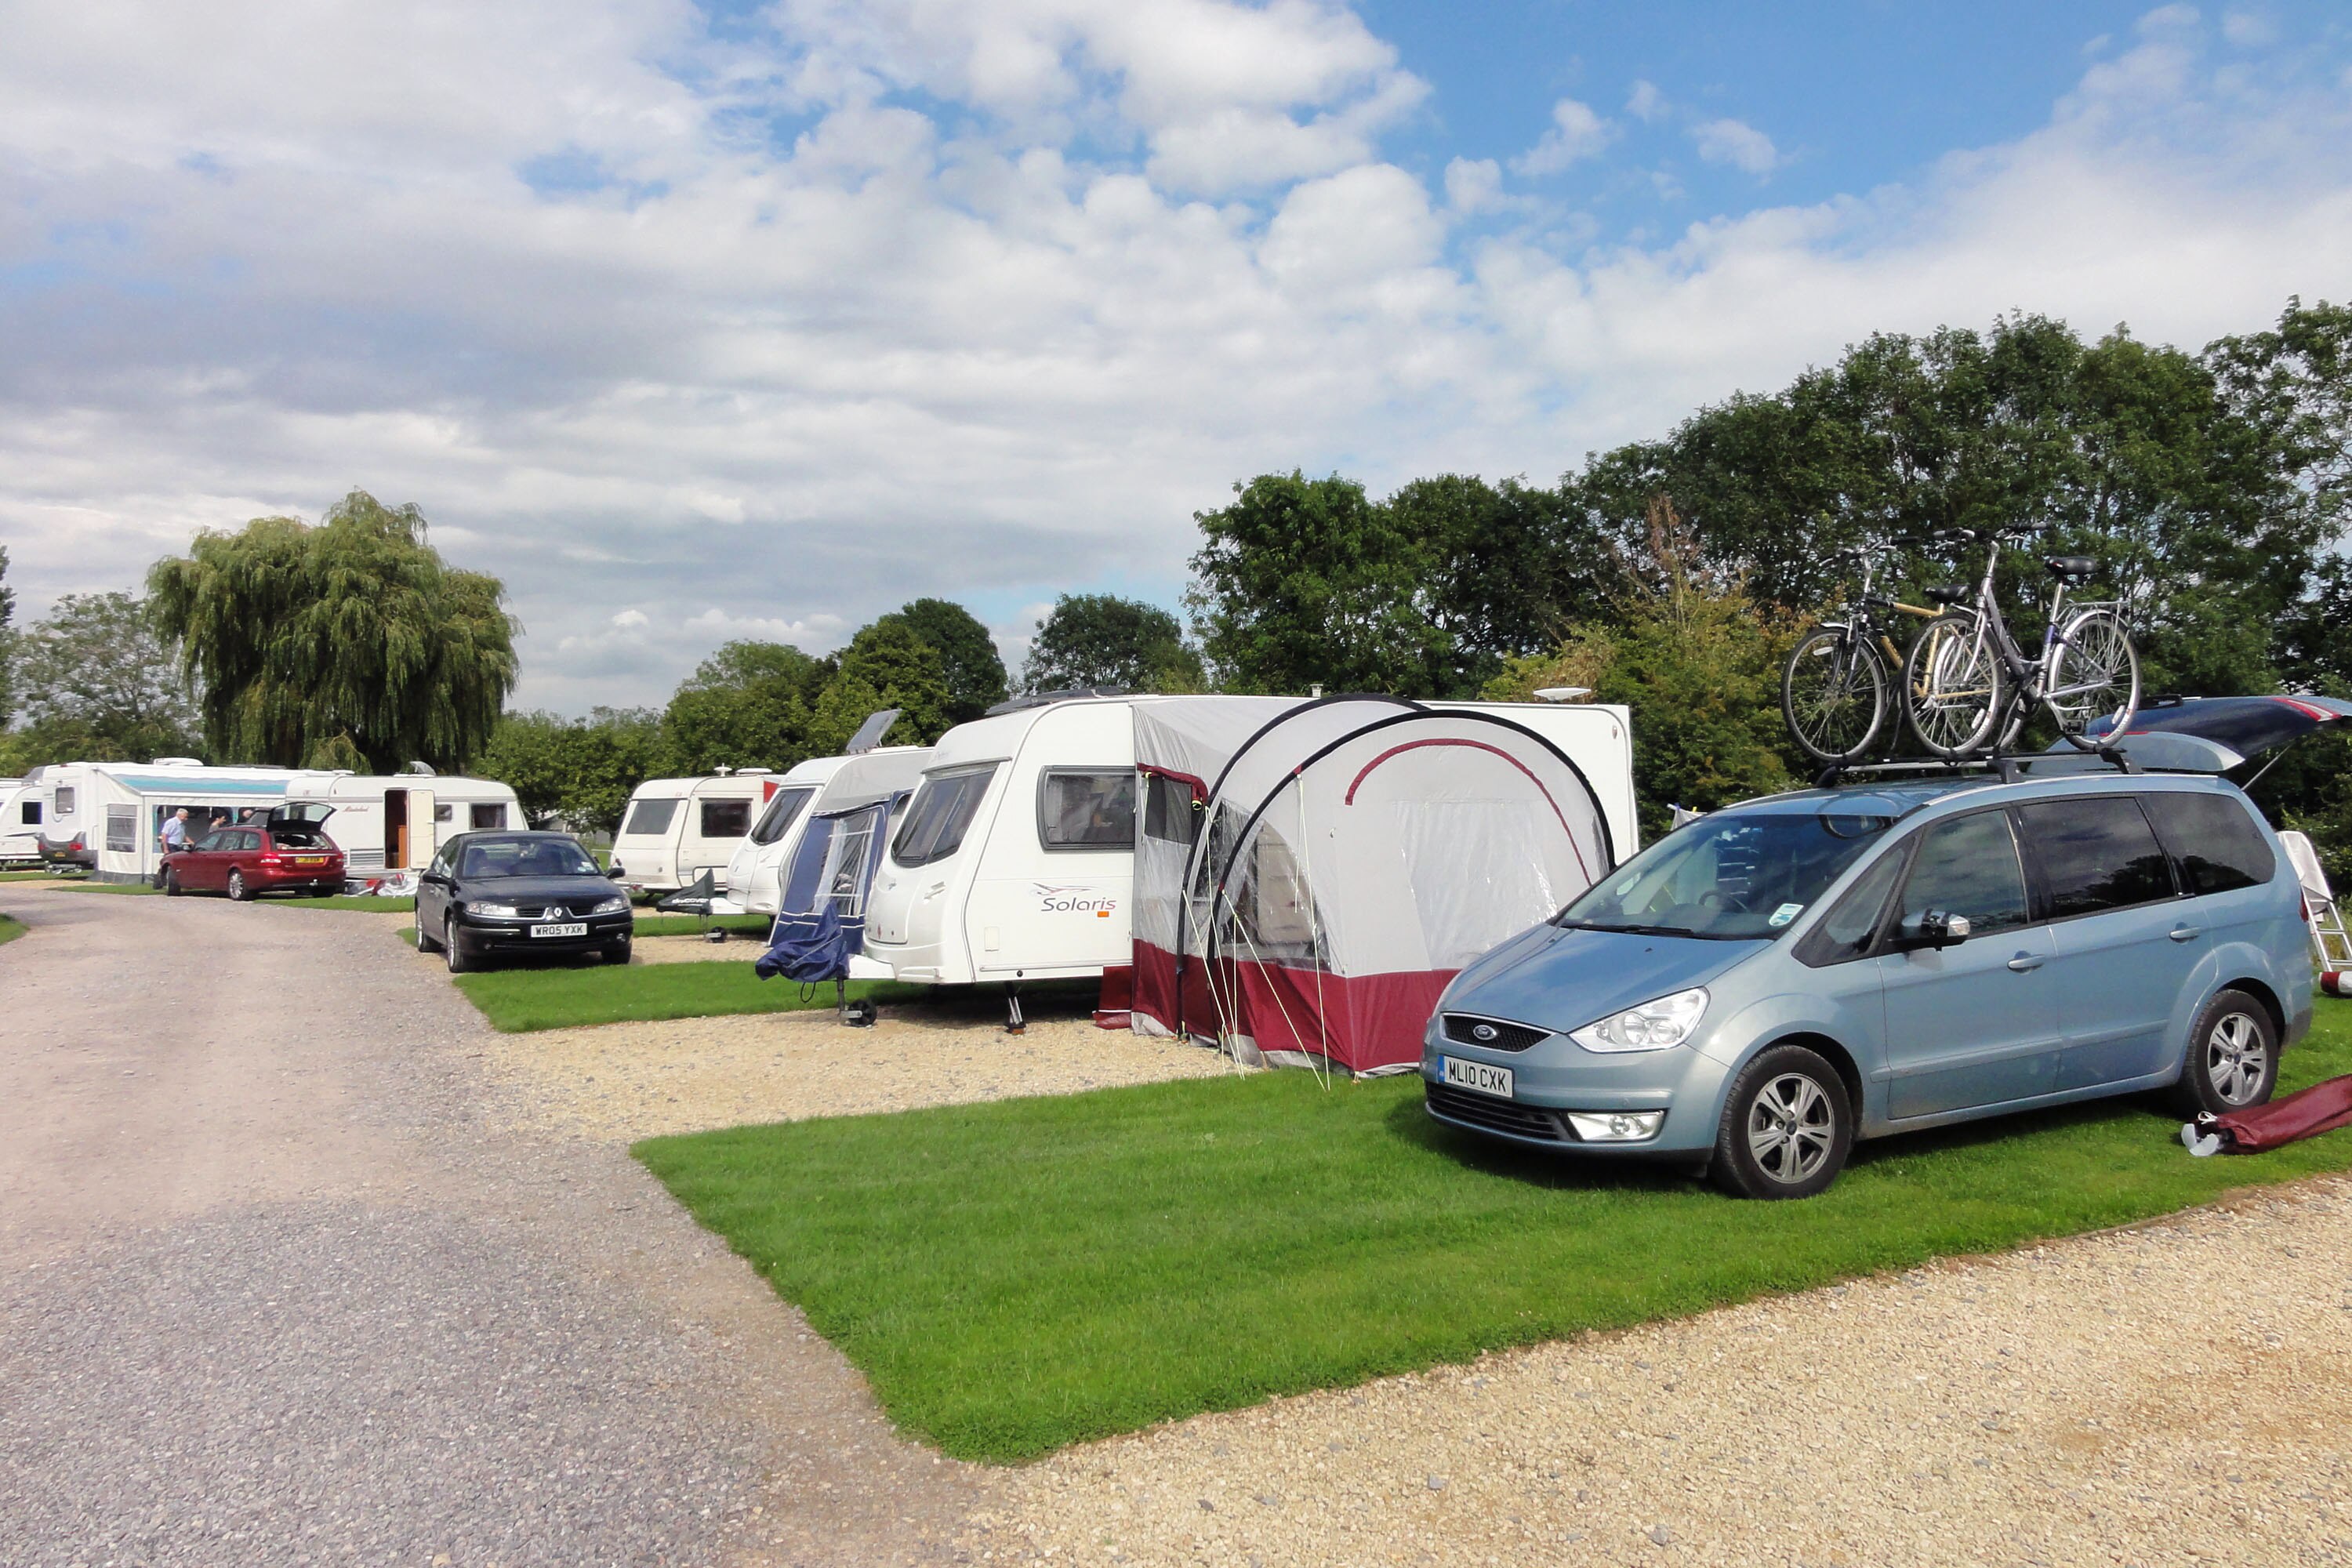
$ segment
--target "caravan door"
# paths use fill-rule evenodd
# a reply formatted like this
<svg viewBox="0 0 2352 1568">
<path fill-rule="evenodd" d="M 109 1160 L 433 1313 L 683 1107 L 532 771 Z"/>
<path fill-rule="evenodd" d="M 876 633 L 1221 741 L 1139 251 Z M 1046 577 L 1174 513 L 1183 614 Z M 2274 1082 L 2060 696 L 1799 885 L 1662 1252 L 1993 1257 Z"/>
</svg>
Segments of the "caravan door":
<svg viewBox="0 0 2352 1568">
<path fill-rule="evenodd" d="M 388 870 L 422 868 L 430 863 L 436 851 L 434 792 L 428 788 L 394 788 L 384 792 L 383 864 Z"/>
</svg>

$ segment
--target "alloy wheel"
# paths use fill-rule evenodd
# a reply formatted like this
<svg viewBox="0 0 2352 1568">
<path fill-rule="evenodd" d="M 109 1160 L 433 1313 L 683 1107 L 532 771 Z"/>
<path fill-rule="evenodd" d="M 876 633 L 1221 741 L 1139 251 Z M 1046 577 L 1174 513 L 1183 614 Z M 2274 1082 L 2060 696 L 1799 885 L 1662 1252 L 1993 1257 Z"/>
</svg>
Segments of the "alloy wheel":
<svg viewBox="0 0 2352 1568">
<path fill-rule="evenodd" d="M 2232 1012 L 2218 1020 L 2208 1037 L 2205 1049 L 2206 1072 L 2215 1093 L 2224 1102 L 2234 1107 L 2252 1103 L 2268 1072 L 2268 1049 L 2253 1019 L 2242 1012 Z"/>
<path fill-rule="evenodd" d="M 1748 1144 L 1758 1166 L 1771 1179 L 1790 1186 L 1802 1182 L 1817 1173 L 1829 1157 L 1836 1133 L 1833 1105 L 1819 1083 L 1802 1073 L 1785 1073 L 1769 1081 L 1756 1096 L 1748 1119 Z"/>
</svg>

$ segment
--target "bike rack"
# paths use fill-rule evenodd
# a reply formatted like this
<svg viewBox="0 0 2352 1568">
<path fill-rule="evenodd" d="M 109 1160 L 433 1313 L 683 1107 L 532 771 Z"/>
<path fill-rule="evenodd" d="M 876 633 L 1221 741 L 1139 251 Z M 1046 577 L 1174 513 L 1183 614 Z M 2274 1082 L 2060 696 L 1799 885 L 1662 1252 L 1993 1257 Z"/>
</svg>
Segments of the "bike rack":
<svg viewBox="0 0 2352 1568">
<path fill-rule="evenodd" d="M 1850 775 L 1969 773 L 1990 771 L 1999 773 L 2003 784 L 2017 784 L 2029 776 L 2035 764 L 2069 763 L 2094 761 L 2114 767 L 2119 773 L 2131 774 L 2146 771 L 2130 761 L 2126 752 L 2112 745 L 2101 745 L 2088 750 L 2020 753 L 2004 752 L 1996 748 L 1961 757 L 1878 761 L 1874 763 L 1832 763 L 1822 770 L 1814 779 L 1814 788 L 1832 789 Z"/>
</svg>

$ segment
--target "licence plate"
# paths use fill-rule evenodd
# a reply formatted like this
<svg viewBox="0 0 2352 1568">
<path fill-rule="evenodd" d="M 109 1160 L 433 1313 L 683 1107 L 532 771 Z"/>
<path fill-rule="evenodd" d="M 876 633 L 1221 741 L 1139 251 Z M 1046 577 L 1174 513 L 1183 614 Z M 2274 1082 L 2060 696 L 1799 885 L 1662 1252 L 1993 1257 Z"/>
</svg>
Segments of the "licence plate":
<svg viewBox="0 0 2352 1568">
<path fill-rule="evenodd" d="M 582 937 L 587 934 L 588 929 L 585 923 L 575 922 L 536 925 L 530 928 L 530 935 L 534 938 Z"/>
<path fill-rule="evenodd" d="M 1441 1058 L 1444 1081 L 1449 1085 L 1504 1098 L 1512 1098 L 1514 1090 L 1514 1075 L 1512 1069 L 1449 1057 Z"/>
<path fill-rule="evenodd" d="M 297 866 L 308 867 L 322 865 L 326 863 L 325 857 L 296 857 L 293 862 Z"/>
</svg>

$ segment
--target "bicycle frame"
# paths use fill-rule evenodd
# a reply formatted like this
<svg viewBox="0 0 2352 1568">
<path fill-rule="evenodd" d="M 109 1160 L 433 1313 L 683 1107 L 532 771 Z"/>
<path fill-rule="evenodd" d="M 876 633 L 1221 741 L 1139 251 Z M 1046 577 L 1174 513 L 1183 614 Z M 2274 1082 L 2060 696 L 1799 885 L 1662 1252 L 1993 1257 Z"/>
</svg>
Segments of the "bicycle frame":
<svg viewBox="0 0 2352 1568">
<path fill-rule="evenodd" d="M 2011 686 L 1990 732 L 1997 738 L 2003 733 L 2013 710 L 2030 708 L 2035 701 L 2053 706 L 2066 699 L 2099 689 L 2097 682 L 2046 690 L 2042 689 L 2061 650 L 2072 647 L 2062 615 L 2067 602 L 2068 584 L 2063 577 L 2057 582 L 2050 603 L 2039 657 L 2030 660 L 2010 630 L 1994 590 L 2001 542 L 1997 534 L 1988 539 L 1986 563 L 1970 612 L 1976 619 L 1975 647 L 1988 649 L 1987 632 L 1990 633 L 1989 650 L 2000 658 Z M 2105 602 L 2082 601 L 2078 609 L 2105 608 Z M 1945 696 L 1971 697 L 1980 693 L 1965 690 Z"/>
<path fill-rule="evenodd" d="M 1879 554 L 1873 552 L 1861 555 L 1862 578 L 1848 620 L 1821 622 L 1822 627 L 1844 633 L 1848 647 L 1864 637 L 1874 637 L 1876 648 L 1883 655 L 1889 669 L 1899 673 L 1904 662 L 1903 654 L 1887 632 L 1877 624 L 1872 614 L 1874 600 L 1871 589 L 1879 563 Z M 1925 621 L 1937 619 L 1942 612 L 1936 609 L 1909 605 L 1883 595 L 1874 602 L 1890 610 Z"/>
</svg>

